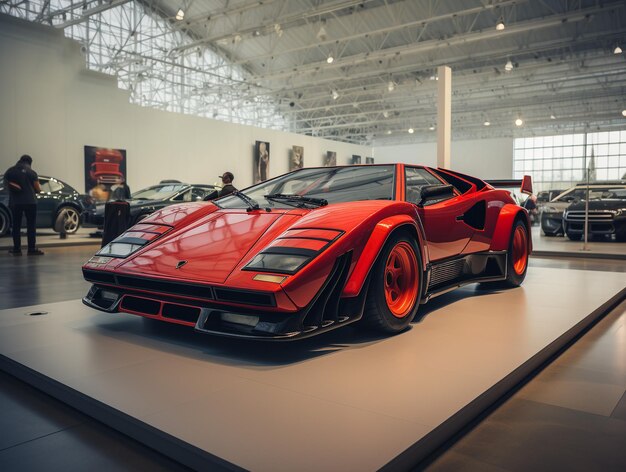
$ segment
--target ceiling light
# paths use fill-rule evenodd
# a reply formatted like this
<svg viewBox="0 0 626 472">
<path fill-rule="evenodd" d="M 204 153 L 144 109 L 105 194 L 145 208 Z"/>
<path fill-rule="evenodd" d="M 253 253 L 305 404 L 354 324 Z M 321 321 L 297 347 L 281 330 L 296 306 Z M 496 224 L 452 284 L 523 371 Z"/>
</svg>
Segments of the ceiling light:
<svg viewBox="0 0 626 472">
<path fill-rule="evenodd" d="M 391 130 L 387 130 L 386 133 L 388 135 L 392 134 L 392 131 Z"/>
<path fill-rule="evenodd" d="M 388 91 L 391 92 L 395 90 L 395 83 L 393 81 L 389 81 L 388 84 Z"/>
<path fill-rule="evenodd" d="M 623 110 L 622 111 L 622 116 L 626 117 L 626 109 L 625 109 Z"/>
<path fill-rule="evenodd" d="M 436 80 L 438 79 L 437 76 L 433 75 L 432 75 L 428 78 L 431 80 Z"/>
<path fill-rule="evenodd" d="M 175 16 L 175 18 L 176 20 L 181 21 L 184 19 L 185 13 L 182 9 L 182 8 L 178 10 Z"/>
<path fill-rule="evenodd" d="M 278 37 L 282 37 L 283 33 L 283 31 L 280 24 L 274 24 L 274 30 Z"/>
<path fill-rule="evenodd" d="M 334 57 L 331 55 L 330 54 L 327 58 L 326 62 L 329 64 L 332 64 L 334 61 Z"/>
<path fill-rule="evenodd" d="M 502 18 L 501 16 L 496 24 L 496 27 L 495 27 L 497 31 L 501 31 L 505 29 L 505 25 L 503 20 L 503 16 Z"/>
<path fill-rule="evenodd" d="M 333 89 L 331 93 L 333 99 L 336 100 L 339 96 L 339 95 L 338 91 Z"/>
<path fill-rule="evenodd" d="M 522 119 L 518 117 L 515 121 L 515 125 L 519 127 L 523 125 L 523 123 L 524 123 Z"/>
<path fill-rule="evenodd" d="M 513 69 L 513 64 L 511 60 L 509 59 L 508 59 L 504 67 L 505 71 L 509 72 L 510 71 Z"/>
<path fill-rule="evenodd" d="M 383 110 L 383 116 L 386 118 L 390 117 L 389 116 L 389 112 L 385 110 L 384 112 Z"/>
<path fill-rule="evenodd" d="M 489 121 L 485 121 L 483 124 L 485 125 L 483 126 L 490 126 L 491 123 Z"/>
<path fill-rule="evenodd" d="M 429 128 L 429 130 L 433 131 L 435 130 L 435 126 L 433 125 L 432 124 Z"/>
<path fill-rule="evenodd" d="M 621 54 L 622 52 L 622 50 L 620 46 L 618 45 L 616 45 L 613 51 L 614 54 Z"/>
<path fill-rule="evenodd" d="M 555 120 L 556 118 L 557 117 L 553 114 L 551 114 L 550 117 L 551 120 Z"/>
<path fill-rule="evenodd" d="M 413 128 L 409 128 L 408 131 L 409 134 L 413 134 L 414 133 L 414 129 Z"/>
</svg>

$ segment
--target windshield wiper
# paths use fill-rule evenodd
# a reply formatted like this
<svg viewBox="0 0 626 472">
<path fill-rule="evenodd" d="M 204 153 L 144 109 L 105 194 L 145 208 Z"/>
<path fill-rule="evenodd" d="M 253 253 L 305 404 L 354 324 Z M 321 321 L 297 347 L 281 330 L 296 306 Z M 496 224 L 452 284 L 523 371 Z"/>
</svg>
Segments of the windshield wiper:
<svg viewBox="0 0 626 472">
<path fill-rule="evenodd" d="M 277 193 L 263 196 L 269 201 L 278 201 L 292 206 L 301 208 L 307 205 L 312 205 L 315 207 L 325 206 L 328 205 L 328 201 L 326 199 L 309 197 L 293 194 L 284 194 Z"/>
<path fill-rule="evenodd" d="M 236 191 L 231 194 L 239 198 L 246 203 L 247 206 L 246 211 L 250 212 L 251 211 L 260 209 L 259 204 L 254 200 L 249 197 L 243 193 L 239 191 Z"/>
</svg>

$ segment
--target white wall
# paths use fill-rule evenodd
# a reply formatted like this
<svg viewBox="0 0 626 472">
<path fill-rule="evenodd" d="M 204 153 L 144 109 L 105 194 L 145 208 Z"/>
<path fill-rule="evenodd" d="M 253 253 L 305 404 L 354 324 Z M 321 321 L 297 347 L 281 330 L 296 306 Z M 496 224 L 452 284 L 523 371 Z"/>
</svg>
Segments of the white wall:
<svg viewBox="0 0 626 472">
<path fill-rule="evenodd" d="M 451 168 L 457 171 L 462 172 L 484 179 L 495 179 L 512 178 L 513 138 L 499 138 L 495 139 L 460 141 L 453 141 L 451 148 Z M 373 152 L 376 163 L 401 162 L 436 166 L 436 143 L 420 143 L 415 144 L 388 146 L 376 146 Z"/>
<path fill-rule="evenodd" d="M 253 146 L 256 140 L 269 141 L 271 153 L 270 176 L 276 176 L 288 171 L 288 159 L 292 145 L 303 146 L 305 166 L 319 166 L 326 151 L 337 151 L 337 164 L 347 164 L 352 154 L 372 156 L 372 148 L 311 137 L 144 108 L 129 103 L 127 93 L 117 88 L 116 81 L 113 77 L 87 70 L 77 43 L 64 37 L 61 31 L 0 15 L 0 173 L 14 163 L 23 154 L 30 154 L 34 160 L 34 169 L 41 174 L 56 176 L 84 192 L 84 145 L 127 149 L 128 181 L 131 189 L 136 190 L 164 179 L 177 179 L 188 182 L 213 183 L 222 172 L 229 170 L 235 174 L 235 185 L 242 189 L 252 183 Z"/>
</svg>

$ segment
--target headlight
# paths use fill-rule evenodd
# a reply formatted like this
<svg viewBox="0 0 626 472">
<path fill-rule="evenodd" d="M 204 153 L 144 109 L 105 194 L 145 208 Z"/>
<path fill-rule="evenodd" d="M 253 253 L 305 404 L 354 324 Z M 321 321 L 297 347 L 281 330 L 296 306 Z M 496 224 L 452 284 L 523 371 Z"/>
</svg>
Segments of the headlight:
<svg viewBox="0 0 626 472">
<path fill-rule="evenodd" d="M 243 269 L 249 271 L 282 273 L 291 275 L 296 273 L 326 249 L 331 244 L 342 235 L 344 231 L 328 229 L 291 229 L 282 234 L 269 246 L 256 255 Z"/>
<path fill-rule="evenodd" d="M 266 271 L 291 274 L 295 273 L 314 258 L 317 254 L 316 252 L 304 249 L 292 248 L 270 248 L 254 257 L 243 269 L 247 270 Z"/>
<path fill-rule="evenodd" d="M 121 258 L 125 258 L 140 249 L 144 245 L 150 241 L 138 238 L 127 238 L 121 237 L 109 243 L 96 253 L 99 256 L 105 256 Z"/>
<path fill-rule="evenodd" d="M 144 246 L 171 230 L 172 228 L 164 225 L 144 224 L 139 223 L 105 246 L 96 253 L 96 256 L 102 256 L 118 258 L 125 258 L 136 252 Z"/>
</svg>

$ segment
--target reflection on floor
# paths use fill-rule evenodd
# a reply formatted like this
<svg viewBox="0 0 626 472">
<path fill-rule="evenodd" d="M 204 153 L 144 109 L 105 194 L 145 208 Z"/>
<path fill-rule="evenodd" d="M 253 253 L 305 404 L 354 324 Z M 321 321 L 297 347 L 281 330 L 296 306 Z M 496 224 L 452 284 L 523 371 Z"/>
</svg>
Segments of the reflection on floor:
<svg viewBox="0 0 626 472">
<path fill-rule="evenodd" d="M 575 257 L 585 257 L 585 255 L 593 257 L 597 257 L 598 255 L 615 256 L 622 258 L 626 258 L 626 242 L 618 242 L 614 240 L 604 239 L 591 239 L 587 245 L 587 250 L 583 250 L 583 241 L 572 241 L 563 236 L 548 237 L 543 234 L 539 226 L 532 226 L 532 232 L 533 248 L 536 253 L 543 256 L 555 253 L 566 253 Z"/>
<path fill-rule="evenodd" d="M 554 470 L 556 465 L 563 469 L 590 470 L 625 470 L 626 460 L 623 445 L 626 437 L 626 317 L 623 304 L 618 311 L 603 320 L 569 350 L 428 467 L 433 470 Z M 41 469 L 71 470 L 184 470 L 163 456 L 123 436 L 5 374 L 0 374 L 0 471 Z M 0 309 L 73 299 L 81 297 L 89 286 L 82 279 L 79 267 L 93 252 L 92 248 L 49 249 L 43 258 L 0 256 Z M 542 259 L 532 258 L 529 267 L 536 266 L 626 272 L 624 261 Z"/>
<path fill-rule="evenodd" d="M 96 238 L 89 236 L 97 229 L 93 228 L 80 228 L 75 234 L 67 235 L 67 239 L 60 239 L 60 235 L 51 229 L 37 229 L 37 244 L 38 248 L 77 246 L 93 245 L 95 249 L 100 246 L 101 238 Z M 0 238 L 0 250 L 3 251 L 13 248 L 12 238 L 8 235 Z M 22 248 L 26 248 L 26 234 L 23 230 L 22 235 Z"/>
</svg>

